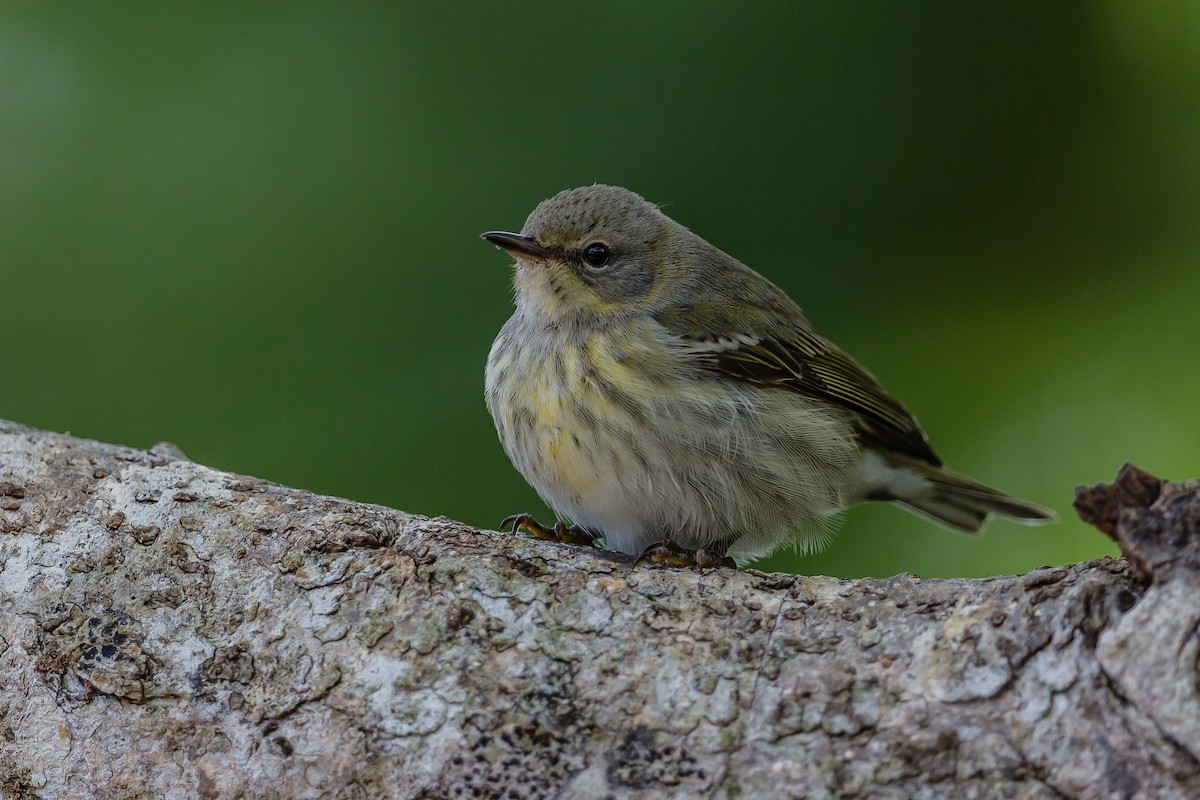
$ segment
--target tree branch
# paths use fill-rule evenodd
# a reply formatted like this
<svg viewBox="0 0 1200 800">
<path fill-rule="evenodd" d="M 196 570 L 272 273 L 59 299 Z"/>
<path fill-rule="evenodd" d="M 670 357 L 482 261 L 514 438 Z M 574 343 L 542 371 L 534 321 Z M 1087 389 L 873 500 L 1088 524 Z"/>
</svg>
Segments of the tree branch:
<svg viewBox="0 0 1200 800">
<path fill-rule="evenodd" d="M 921 580 L 911 575 L 861 580 L 635 567 L 623 556 L 519 538 L 309 493 L 196 465 L 165 446 L 143 452 L 0 423 L 0 794 L 15 797 L 598 797 L 1187 797 L 1200 795 L 1200 699 L 1197 695 L 1200 481 L 1170 485 L 1127 467 L 1113 486 L 1080 491 L 1079 508 L 1118 541 L 1132 564 L 1110 559 L 985 580 Z"/>
</svg>

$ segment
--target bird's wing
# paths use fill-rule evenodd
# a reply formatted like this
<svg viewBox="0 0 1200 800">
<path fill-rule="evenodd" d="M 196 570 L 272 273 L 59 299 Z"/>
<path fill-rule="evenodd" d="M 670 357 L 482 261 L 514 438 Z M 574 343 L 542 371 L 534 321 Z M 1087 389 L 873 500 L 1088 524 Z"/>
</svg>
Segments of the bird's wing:
<svg viewBox="0 0 1200 800">
<path fill-rule="evenodd" d="M 682 343 L 685 352 L 708 368 L 724 376 L 764 386 L 773 386 L 815 398 L 848 412 L 862 444 L 937 466 L 942 464 L 915 417 L 881 385 L 878 380 L 846 353 L 808 328 L 804 318 L 767 320 L 761 308 L 747 308 L 736 314 L 724 313 L 714 320 L 711 310 L 699 305 L 676 306 L 658 317 L 659 322 Z M 778 332 L 770 336 L 748 332 L 765 328 Z M 730 325 L 730 316 L 749 323 L 741 326 Z"/>
</svg>

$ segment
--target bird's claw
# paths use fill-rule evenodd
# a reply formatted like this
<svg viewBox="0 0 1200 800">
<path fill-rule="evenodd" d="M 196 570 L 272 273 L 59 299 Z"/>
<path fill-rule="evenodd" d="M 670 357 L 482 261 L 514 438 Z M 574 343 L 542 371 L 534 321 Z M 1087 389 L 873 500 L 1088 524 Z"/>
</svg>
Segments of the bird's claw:
<svg viewBox="0 0 1200 800">
<path fill-rule="evenodd" d="M 528 513 L 510 515 L 500 523 L 499 530 L 504 531 L 509 528 L 513 533 L 525 532 L 536 538 L 547 541 L 585 546 L 596 546 L 596 535 L 577 525 L 566 526 L 561 520 L 551 527 L 547 527 L 539 523 Z"/>
<path fill-rule="evenodd" d="M 684 548 L 669 540 L 664 539 L 645 548 L 635 560 L 634 567 L 646 560 L 655 564 L 665 564 L 682 567 L 695 567 L 701 569 L 720 567 L 736 569 L 736 564 L 733 559 L 721 552 L 699 548 L 693 550 Z"/>
</svg>

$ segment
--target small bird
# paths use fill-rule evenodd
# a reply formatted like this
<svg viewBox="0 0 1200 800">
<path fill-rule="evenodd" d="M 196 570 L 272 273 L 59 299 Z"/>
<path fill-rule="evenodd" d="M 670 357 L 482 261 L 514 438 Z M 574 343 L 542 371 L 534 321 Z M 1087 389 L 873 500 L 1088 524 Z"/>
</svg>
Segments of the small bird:
<svg viewBox="0 0 1200 800">
<path fill-rule="evenodd" d="M 514 256 L 515 312 L 498 333 L 486 366 L 486 401 L 506 455 L 561 520 L 545 528 L 526 513 L 507 518 L 501 525 L 552 540 L 598 544 L 656 562 L 703 567 L 744 563 L 788 543 L 807 553 L 828 542 L 835 513 L 861 500 L 888 500 L 956 530 L 978 532 L 993 513 L 1027 523 L 1053 521 L 1056 514 L 945 469 L 915 417 L 860 364 L 814 331 L 794 301 L 767 279 L 682 226 L 638 195 L 620 187 L 597 185 L 564 191 L 538 205 L 519 233 L 491 231 L 481 237 Z"/>
</svg>

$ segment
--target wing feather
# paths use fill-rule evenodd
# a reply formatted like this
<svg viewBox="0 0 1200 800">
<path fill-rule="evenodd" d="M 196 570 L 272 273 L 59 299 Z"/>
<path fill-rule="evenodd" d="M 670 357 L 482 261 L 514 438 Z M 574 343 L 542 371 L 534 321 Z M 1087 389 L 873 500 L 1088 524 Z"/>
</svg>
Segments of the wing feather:
<svg viewBox="0 0 1200 800">
<path fill-rule="evenodd" d="M 690 351 L 708 368 L 725 376 L 755 384 L 788 390 L 826 402 L 848 413 L 862 443 L 935 466 L 942 464 L 913 414 L 891 395 L 871 373 L 832 343 L 805 327 L 786 326 L 783 335 L 761 336 L 731 330 L 726 317 L 722 317 L 720 329 L 709 332 L 699 323 L 712 317 L 697 308 L 694 320 L 688 318 L 689 307 L 676 306 L 670 314 L 660 319 L 679 338 L 690 345 Z"/>
</svg>

